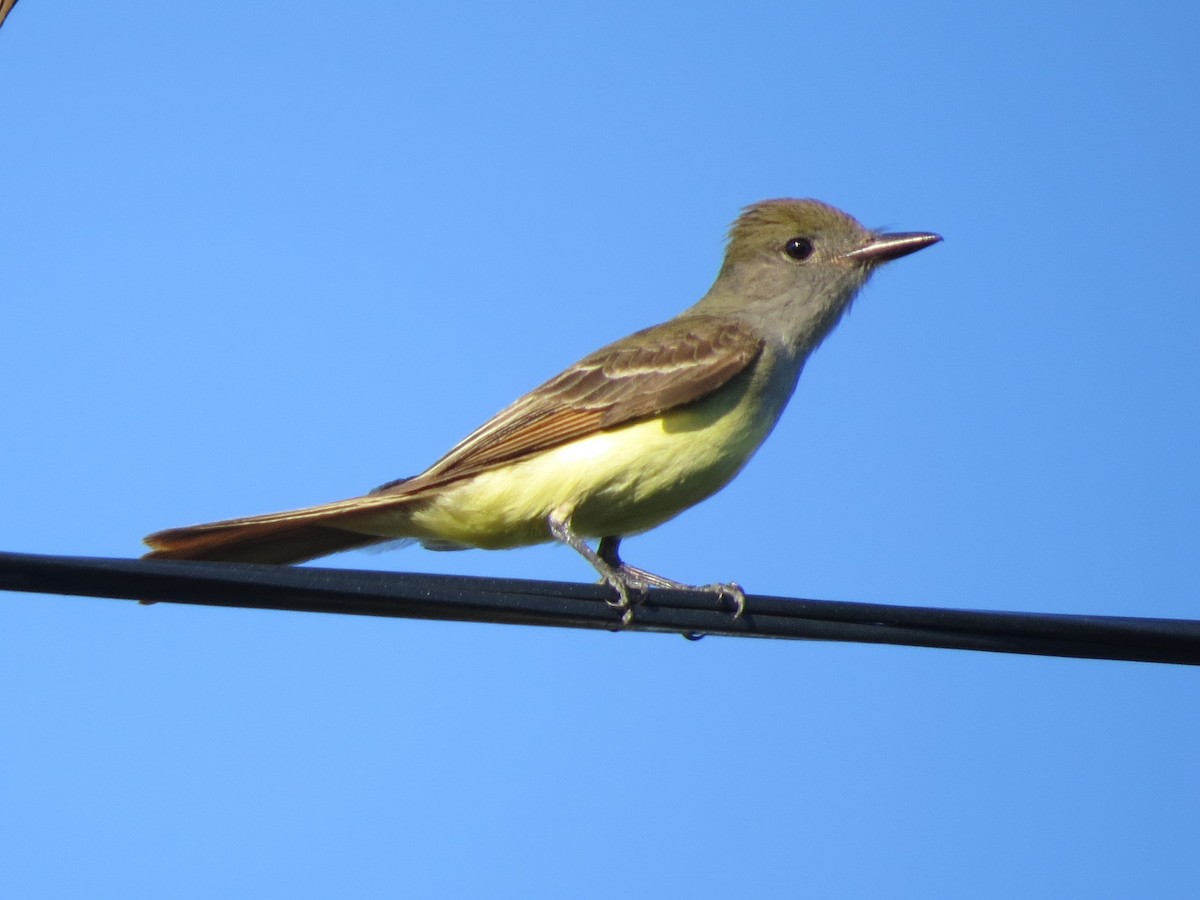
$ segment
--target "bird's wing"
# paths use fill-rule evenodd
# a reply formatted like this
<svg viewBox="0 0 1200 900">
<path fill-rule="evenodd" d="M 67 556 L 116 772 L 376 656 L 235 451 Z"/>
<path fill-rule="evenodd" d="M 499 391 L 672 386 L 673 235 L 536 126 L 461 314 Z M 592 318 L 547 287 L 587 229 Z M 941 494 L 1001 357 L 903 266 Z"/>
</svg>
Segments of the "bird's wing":
<svg viewBox="0 0 1200 900">
<path fill-rule="evenodd" d="M 407 493 L 474 474 L 601 431 L 657 415 L 703 398 L 746 369 L 760 354 L 764 343 L 748 326 L 728 319 L 692 315 L 648 328 L 594 352 L 503 410 L 463 440 L 420 476 L 378 488 L 376 494 Z"/>
</svg>

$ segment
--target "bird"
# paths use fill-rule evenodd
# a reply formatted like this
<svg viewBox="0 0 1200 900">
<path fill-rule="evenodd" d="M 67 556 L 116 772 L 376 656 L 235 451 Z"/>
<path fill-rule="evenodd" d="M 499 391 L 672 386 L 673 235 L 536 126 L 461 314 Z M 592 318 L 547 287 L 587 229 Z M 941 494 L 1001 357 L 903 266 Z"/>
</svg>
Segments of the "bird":
<svg viewBox="0 0 1200 900">
<path fill-rule="evenodd" d="M 872 231 L 843 211 L 814 199 L 773 199 L 746 206 L 730 229 L 723 262 L 709 291 L 683 313 L 595 350 L 503 409 L 416 476 L 392 480 L 361 496 L 297 509 L 161 530 L 146 537 L 147 558 L 290 564 L 399 539 L 414 539 L 430 549 L 503 549 L 549 542 L 565 543 L 584 557 L 616 595 L 611 601 L 628 624 L 634 606 L 651 587 L 691 588 L 622 561 L 619 542 L 662 524 L 721 489 L 742 469 L 778 422 L 808 358 L 839 322 L 869 278 L 881 265 L 941 241 L 938 233 Z M 700 586 L 732 600 L 737 614 L 745 607 L 745 594 L 736 582 Z"/>
</svg>

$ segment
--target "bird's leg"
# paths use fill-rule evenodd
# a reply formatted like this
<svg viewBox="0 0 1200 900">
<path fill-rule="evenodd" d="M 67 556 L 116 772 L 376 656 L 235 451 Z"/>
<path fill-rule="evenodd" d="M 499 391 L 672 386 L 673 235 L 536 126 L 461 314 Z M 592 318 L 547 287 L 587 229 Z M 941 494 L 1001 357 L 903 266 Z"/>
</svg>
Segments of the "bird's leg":
<svg viewBox="0 0 1200 900">
<path fill-rule="evenodd" d="M 649 584 L 635 577 L 631 577 L 620 562 L 615 566 L 609 563 L 603 555 L 604 538 L 601 543 L 601 553 L 597 553 L 571 528 L 569 515 L 554 511 L 548 517 L 547 522 L 550 533 L 554 539 L 571 547 L 591 563 L 601 576 L 601 580 L 613 588 L 618 595 L 617 601 L 608 601 L 610 606 L 623 610 L 622 625 L 627 625 L 632 622 L 634 601 L 631 597 L 631 591 L 641 593 Z"/>
<path fill-rule="evenodd" d="M 608 536 L 601 539 L 598 546 L 598 556 L 614 570 L 620 573 L 626 578 L 642 587 L 686 588 L 686 586 L 649 572 L 630 565 L 621 560 L 619 554 L 620 536 Z"/>
<path fill-rule="evenodd" d="M 619 573 L 623 579 L 642 588 L 653 587 L 687 590 L 698 590 L 714 593 L 722 599 L 728 599 L 733 603 L 735 620 L 743 614 L 746 603 L 745 591 L 737 583 L 715 584 L 696 586 L 681 583 L 630 565 L 622 561 L 619 556 L 620 536 L 609 536 L 601 539 L 597 555 L 613 571 Z"/>
<path fill-rule="evenodd" d="M 620 536 L 607 536 L 600 539 L 598 550 L 594 550 L 572 529 L 568 513 L 555 511 L 548 516 L 547 523 L 551 536 L 556 540 L 569 546 L 589 561 L 601 576 L 601 580 L 616 591 L 618 599 L 608 604 L 623 611 L 622 624 L 627 625 L 633 621 L 633 607 L 642 597 L 634 598 L 634 594 L 640 595 L 652 587 L 693 591 L 698 590 L 716 594 L 720 598 L 729 600 L 733 603 L 735 620 L 743 614 L 746 603 L 745 591 L 736 583 L 714 584 L 699 586 L 684 584 L 627 564 L 619 558 Z"/>
</svg>

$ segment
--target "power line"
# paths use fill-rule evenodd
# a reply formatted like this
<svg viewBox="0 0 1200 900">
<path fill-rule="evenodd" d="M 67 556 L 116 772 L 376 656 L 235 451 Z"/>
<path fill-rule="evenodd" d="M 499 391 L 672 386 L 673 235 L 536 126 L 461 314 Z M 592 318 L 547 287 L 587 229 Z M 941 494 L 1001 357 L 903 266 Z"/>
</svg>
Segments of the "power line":
<svg viewBox="0 0 1200 900">
<path fill-rule="evenodd" d="M 0 553 L 0 590 L 218 606 L 489 623 L 619 630 L 621 613 L 607 604 L 612 592 L 602 585 L 507 579 L 229 563 L 117 559 Z M 1200 665 L 1200 621 L 962 610 L 748 595 L 744 615 L 735 619 L 719 597 L 707 592 L 653 589 L 637 609 L 629 631 L 877 643 L 1039 655 Z"/>
</svg>

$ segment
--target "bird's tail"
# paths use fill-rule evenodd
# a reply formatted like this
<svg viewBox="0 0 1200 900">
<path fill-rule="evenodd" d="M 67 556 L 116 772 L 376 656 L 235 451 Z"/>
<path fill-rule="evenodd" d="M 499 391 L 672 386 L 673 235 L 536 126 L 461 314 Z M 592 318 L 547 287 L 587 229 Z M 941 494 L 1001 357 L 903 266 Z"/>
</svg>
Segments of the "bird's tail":
<svg viewBox="0 0 1200 900">
<path fill-rule="evenodd" d="M 400 535 L 381 536 L 354 529 L 353 523 L 378 512 L 378 506 L 400 506 L 394 498 L 368 496 L 303 509 L 164 530 L 150 535 L 143 540 L 152 549 L 143 558 L 291 564 L 342 551 L 361 548 L 394 539 Z"/>
</svg>

